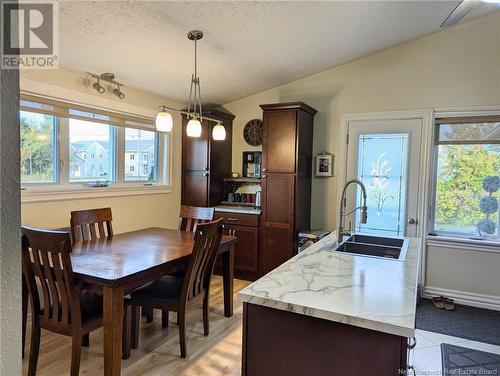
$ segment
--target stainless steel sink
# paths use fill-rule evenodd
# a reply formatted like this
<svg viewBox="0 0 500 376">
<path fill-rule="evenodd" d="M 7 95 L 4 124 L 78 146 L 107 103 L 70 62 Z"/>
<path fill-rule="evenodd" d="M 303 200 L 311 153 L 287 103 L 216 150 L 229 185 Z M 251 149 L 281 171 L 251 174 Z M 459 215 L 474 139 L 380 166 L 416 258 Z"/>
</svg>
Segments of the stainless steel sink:
<svg viewBox="0 0 500 376">
<path fill-rule="evenodd" d="M 408 240 L 401 238 L 382 237 L 359 234 L 354 234 L 338 246 L 335 250 L 337 252 L 349 253 L 364 256 L 383 258 L 402 261 L 405 260 L 408 246 Z"/>
</svg>

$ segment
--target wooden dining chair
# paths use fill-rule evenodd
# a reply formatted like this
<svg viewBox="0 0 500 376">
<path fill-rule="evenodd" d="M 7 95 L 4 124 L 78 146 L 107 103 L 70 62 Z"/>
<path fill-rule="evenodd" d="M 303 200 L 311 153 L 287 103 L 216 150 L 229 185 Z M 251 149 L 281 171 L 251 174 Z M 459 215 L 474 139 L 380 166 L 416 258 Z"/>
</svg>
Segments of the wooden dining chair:
<svg viewBox="0 0 500 376">
<path fill-rule="evenodd" d="M 214 207 L 203 207 L 185 206 L 181 206 L 180 213 L 179 230 L 184 231 L 195 232 L 198 225 L 202 223 L 208 222 L 213 220 L 214 214 Z"/>
<path fill-rule="evenodd" d="M 112 217 L 112 213 L 111 208 L 101 208 L 99 209 L 94 209 L 74 211 L 71 212 L 70 224 L 71 230 L 71 235 L 73 243 L 82 240 L 95 240 L 101 238 L 113 236 Z"/>
<path fill-rule="evenodd" d="M 209 335 L 209 325 L 208 314 L 210 282 L 223 229 L 222 219 L 213 222 L 198 224 L 195 233 L 195 240 L 186 273 L 184 277 L 178 277 L 171 275 L 167 275 L 147 286 L 135 291 L 131 294 L 132 302 L 132 324 L 133 328 L 132 348 L 137 348 L 139 338 L 139 307 L 146 307 L 162 310 L 162 327 L 168 327 L 168 312 L 173 311 L 178 313 L 179 321 L 180 352 L 182 358 L 186 357 L 186 312 L 188 304 L 203 297 L 203 319 L 205 336 Z"/>
<path fill-rule="evenodd" d="M 71 376 L 79 374 L 82 341 L 83 337 L 92 331 L 102 326 L 103 316 L 103 295 L 98 290 L 78 288 L 74 277 L 70 255 L 72 248 L 69 233 L 60 231 L 51 231 L 22 227 L 22 262 L 23 272 L 30 298 L 32 319 L 30 353 L 28 375 L 32 376 L 36 374 L 40 343 L 41 329 L 72 337 L 71 370 Z M 130 325 L 126 325 L 124 319 L 123 350 L 123 357 L 127 357 L 126 351 L 130 352 L 128 338 L 131 338 Z M 130 317 L 130 305 L 126 303 L 124 316 Z"/>
<path fill-rule="evenodd" d="M 199 224 L 208 222 L 213 220 L 214 214 L 214 207 L 202 207 L 186 206 L 182 205 L 180 211 L 179 219 L 179 223 L 178 230 L 184 231 L 195 232 L 197 227 Z M 145 307 L 142 311 L 142 315 L 146 317 L 146 322 L 151 323 L 154 317 L 153 313 L 153 309 Z M 171 274 L 178 277 L 184 277 L 185 273 L 185 268 L 182 267 L 177 271 Z M 179 323 L 179 320 L 176 321 Z"/>
</svg>

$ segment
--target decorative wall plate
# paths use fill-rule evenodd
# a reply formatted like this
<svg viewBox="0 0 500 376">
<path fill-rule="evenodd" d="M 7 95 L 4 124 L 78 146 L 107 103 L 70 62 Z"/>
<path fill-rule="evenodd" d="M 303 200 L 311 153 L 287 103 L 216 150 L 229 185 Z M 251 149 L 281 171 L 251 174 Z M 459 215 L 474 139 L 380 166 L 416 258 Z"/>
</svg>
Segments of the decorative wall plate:
<svg viewBox="0 0 500 376">
<path fill-rule="evenodd" d="M 263 124 L 262 120 L 256 119 L 248 121 L 244 128 L 243 135 L 245 140 L 249 145 L 254 146 L 260 146 L 262 143 L 262 130 Z"/>
</svg>

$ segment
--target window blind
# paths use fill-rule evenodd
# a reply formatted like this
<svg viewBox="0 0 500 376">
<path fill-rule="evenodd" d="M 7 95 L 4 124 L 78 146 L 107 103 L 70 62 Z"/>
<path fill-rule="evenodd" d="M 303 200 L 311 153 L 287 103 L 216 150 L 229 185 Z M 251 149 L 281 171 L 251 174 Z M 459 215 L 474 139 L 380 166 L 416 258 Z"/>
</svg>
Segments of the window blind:
<svg viewBox="0 0 500 376">
<path fill-rule="evenodd" d="M 63 101 L 30 95 L 25 94 L 21 94 L 20 106 L 20 110 L 39 113 L 56 116 L 94 122 L 123 127 L 148 130 L 150 131 L 155 130 L 154 125 L 154 119 L 147 117 L 131 114 L 105 110 Z"/>
<path fill-rule="evenodd" d="M 484 116 L 480 117 L 465 117 L 443 118 L 437 118 L 435 121 L 436 126 L 435 143 L 438 144 L 500 144 L 500 116 Z"/>
</svg>

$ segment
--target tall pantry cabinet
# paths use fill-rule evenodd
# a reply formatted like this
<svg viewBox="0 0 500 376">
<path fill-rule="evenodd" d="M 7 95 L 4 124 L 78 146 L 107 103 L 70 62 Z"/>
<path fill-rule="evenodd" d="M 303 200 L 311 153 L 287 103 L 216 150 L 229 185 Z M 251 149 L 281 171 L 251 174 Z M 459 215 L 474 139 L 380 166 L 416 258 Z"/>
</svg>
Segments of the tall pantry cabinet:
<svg viewBox="0 0 500 376">
<path fill-rule="evenodd" d="M 185 115 L 182 116 L 182 188 L 181 201 L 182 205 L 197 206 L 203 207 L 220 205 L 223 198 L 223 178 L 231 176 L 232 161 L 232 124 L 234 117 L 232 114 L 212 109 L 203 110 L 204 115 L 221 121 L 226 129 L 226 138 L 222 141 L 213 140 L 212 135 L 212 129 L 216 124 L 206 119 L 202 121 L 202 132 L 201 136 L 196 138 L 187 136 L 186 131 L 186 126 L 188 121 Z"/>
<path fill-rule="evenodd" d="M 263 275 L 275 268 L 293 256 L 297 248 L 297 231 L 310 229 L 312 157 L 313 137 L 313 121 L 316 110 L 302 102 L 268 104 L 259 106 L 263 109 L 262 179 L 261 213 L 259 256 L 259 274 Z"/>
</svg>

